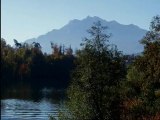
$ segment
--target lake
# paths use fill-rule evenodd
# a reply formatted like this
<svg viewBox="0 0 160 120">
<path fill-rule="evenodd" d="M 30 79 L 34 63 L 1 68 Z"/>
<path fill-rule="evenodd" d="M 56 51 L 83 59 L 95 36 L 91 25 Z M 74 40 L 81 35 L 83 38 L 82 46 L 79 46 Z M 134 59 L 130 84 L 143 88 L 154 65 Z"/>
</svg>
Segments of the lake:
<svg viewBox="0 0 160 120">
<path fill-rule="evenodd" d="M 1 120 L 49 120 L 49 116 L 51 115 L 57 118 L 58 114 L 58 110 L 60 107 L 61 102 L 62 104 L 63 98 L 63 92 L 59 92 L 48 89 L 46 89 L 46 88 L 42 90 L 33 94 L 33 92 L 28 93 L 20 92 L 13 92 L 13 89 L 12 92 L 7 92 L 6 96 L 1 98 Z"/>
</svg>

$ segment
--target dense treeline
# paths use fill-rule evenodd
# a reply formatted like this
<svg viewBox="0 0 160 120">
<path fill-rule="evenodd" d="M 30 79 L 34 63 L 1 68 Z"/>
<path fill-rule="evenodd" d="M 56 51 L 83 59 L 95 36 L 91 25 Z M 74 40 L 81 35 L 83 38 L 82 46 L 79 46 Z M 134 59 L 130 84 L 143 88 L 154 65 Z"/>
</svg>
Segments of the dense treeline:
<svg viewBox="0 0 160 120">
<path fill-rule="evenodd" d="M 16 40 L 14 40 L 15 44 L 15 47 L 11 47 L 10 45 L 6 44 L 6 42 L 2 37 L 1 42 L 1 90 L 3 90 L 10 87 L 18 85 L 28 85 L 36 89 L 46 87 L 52 87 L 58 89 L 65 88 L 69 85 L 68 84 L 70 78 L 70 74 L 74 66 L 73 62 L 75 58 L 73 55 L 73 52 L 71 47 L 65 49 L 64 45 L 62 50 L 62 47 L 55 44 L 51 43 L 51 48 L 53 49 L 53 53 L 49 55 L 45 54 L 42 53 L 40 44 L 35 42 L 31 45 L 26 43 L 22 44 L 20 43 Z"/>
<path fill-rule="evenodd" d="M 35 89 L 40 89 L 44 87 L 51 87 L 56 89 L 67 88 L 69 84 L 73 70 L 77 64 L 73 63 L 78 55 L 73 55 L 73 51 L 71 47 L 65 48 L 64 44 L 63 46 L 52 43 L 51 44 L 51 49 L 53 50 L 52 54 L 48 54 L 44 53 L 41 51 L 41 47 L 39 43 L 34 42 L 31 44 L 23 43 L 23 44 L 14 39 L 15 47 L 11 47 L 10 45 L 6 43 L 5 39 L 1 38 L 1 89 L 2 91 L 9 88 L 18 86 L 28 85 Z M 127 65 L 131 63 L 135 59 L 135 55 L 123 55 L 123 60 L 126 64 Z"/>
</svg>

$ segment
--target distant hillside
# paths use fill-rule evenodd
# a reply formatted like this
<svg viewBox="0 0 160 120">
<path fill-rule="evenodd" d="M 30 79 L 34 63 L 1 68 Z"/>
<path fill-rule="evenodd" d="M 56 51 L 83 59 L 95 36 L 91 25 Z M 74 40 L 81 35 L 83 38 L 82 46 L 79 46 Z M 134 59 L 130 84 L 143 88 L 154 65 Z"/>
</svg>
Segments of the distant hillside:
<svg viewBox="0 0 160 120">
<path fill-rule="evenodd" d="M 119 50 L 126 54 L 138 53 L 142 51 L 143 50 L 143 46 L 139 44 L 139 40 L 144 36 L 147 31 L 138 27 L 138 26 L 132 24 L 128 25 L 123 25 L 115 21 L 107 21 L 95 16 L 96 17 L 91 17 L 89 16 L 82 20 L 80 20 L 74 19 L 76 20 L 71 20 L 68 24 L 59 29 L 54 29 L 51 31 L 45 34 L 38 37 L 39 38 L 34 38 L 26 40 L 25 42 L 30 43 L 34 42 L 38 42 L 41 44 L 43 52 L 50 53 L 51 53 L 52 50 L 50 46 L 50 42 L 52 41 L 53 43 L 62 44 L 63 44 L 68 47 L 70 44 L 74 50 L 80 48 L 80 43 L 81 43 L 83 38 L 85 37 L 89 37 L 87 31 L 93 24 L 93 23 L 97 21 L 101 21 L 102 25 L 107 26 L 108 26 L 108 30 L 107 28 L 106 33 L 111 33 L 112 35 L 109 41 L 110 41 L 111 44 L 116 44 Z"/>
</svg>

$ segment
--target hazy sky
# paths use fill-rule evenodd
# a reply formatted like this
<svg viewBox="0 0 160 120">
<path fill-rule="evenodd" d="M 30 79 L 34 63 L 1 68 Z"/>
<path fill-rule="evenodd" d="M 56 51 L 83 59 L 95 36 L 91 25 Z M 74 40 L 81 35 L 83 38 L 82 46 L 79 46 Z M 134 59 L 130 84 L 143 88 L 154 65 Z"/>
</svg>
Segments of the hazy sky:
<svg viewBox="0 0 160 120">
<path fill-rule="evenodd" d="M 108 21 L 112 20 L 116 20 L 118 22 L 122 24 L 133 24 L 137 25 L 142 28 L 148 29 L 151 20 L 153 16 L 160 14 L 160 0 L 1 0 L 1 35 L 9 44 L 13 45 L 13 39 L 17 39 L 19 41 L 23 41 L 30 38 L 37 37 L 40 35 L 44 34 L 53 29 L 58 29 L 62 27 L 66 24 L 73 19 L 82 19 L 88 16 L 97 16 Z"/>
</svg>

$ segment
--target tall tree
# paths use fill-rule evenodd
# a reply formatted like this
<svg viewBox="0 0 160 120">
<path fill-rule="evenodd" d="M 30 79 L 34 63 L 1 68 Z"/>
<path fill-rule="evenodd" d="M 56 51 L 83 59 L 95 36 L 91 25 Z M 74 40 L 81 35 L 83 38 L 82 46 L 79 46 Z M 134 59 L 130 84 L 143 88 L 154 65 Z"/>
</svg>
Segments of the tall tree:
<svg viewBox="0 0 160 120">
<path fill-rule="evenodd" d="M 119 96 L 118 92 L 119 84 L 120 81 L 123 77 L 123 67 L 124 69 L 123 63 L 121 60 L 121 55 L 118 51 L 114 49 L 111 50 L 109 44 L 105 44 L 107 43 L 110 36 L 110 35 L 103 34 L 106 28 L 106 27 L 102 26 L 100 22 L 98 21 L 87 31 L 93 36 L 89 39 L 85 38 L 83 45 L 82 43 L 83 48 L 77 52 L 77 68 L 76 68 L 74 73 L 73 74 L 73 79 L 68 91 L 68 97 L 69 99 L 66 105 L 69 112 L 62 115 L 68 119 L 78 120 L 82 119 L 93 120 L 100 120 L 111 119 L 111 118 L 115 119 L 119 117 L 119 112 L 117 111 L 119 107 Z"/>
<path fill-rule="evenodd" d="M 151 119 L 158 113 L 160 118 L 160 97 L 155 94 L 159 89 L 160 92 L 160 18 L 159 16 L 155 16 L 152 21 L 150 27 L 150 31 L 148 31 L 144 37 L 141 41 L 141 42 L 144 46 L 144 50 L 142 55 L 137 58 L 134 63 L 131 67 L 128 72 L 127 77 L 126 86 L 122 88 L 128 88 L 126 90 L 126 95 L 129 102 L 130 104 L 132 100 L 132 105 L 130 105 L 126 106 L 129 111 L 130 115 L 130 119 L 142 119 L 144 118 Z M 125 98 L 124 95 L 123 98 Z"/>
</svg>

